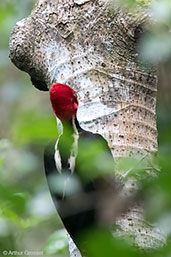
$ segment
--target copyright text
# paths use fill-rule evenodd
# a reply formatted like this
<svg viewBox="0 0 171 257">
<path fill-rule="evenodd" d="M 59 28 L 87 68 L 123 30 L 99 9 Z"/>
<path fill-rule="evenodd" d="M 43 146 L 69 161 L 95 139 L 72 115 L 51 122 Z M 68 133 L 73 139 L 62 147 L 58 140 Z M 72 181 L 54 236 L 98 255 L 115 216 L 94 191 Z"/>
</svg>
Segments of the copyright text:
<svg viewBox="0 0 171 257">
<path fill-rule="evenodd" d="M 28 251 L 30 250 L 19 251 L 13 250 L 15 251 L 11 250 L 5 250 L 2 252 L 4 256 L 41 256 L 43 255 L 43 251 Z"/>
</svg>

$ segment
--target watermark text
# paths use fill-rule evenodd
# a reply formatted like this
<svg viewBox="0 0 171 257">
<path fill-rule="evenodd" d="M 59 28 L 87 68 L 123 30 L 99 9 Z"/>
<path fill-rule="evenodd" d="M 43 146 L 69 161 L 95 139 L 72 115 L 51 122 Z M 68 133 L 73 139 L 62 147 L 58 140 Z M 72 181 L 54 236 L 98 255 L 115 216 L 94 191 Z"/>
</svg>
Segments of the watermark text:
<svg viewBox="0 0 171 257">
<path fill-rule="evenodd" d="M 43 251 L 34 251 L 26 250 L 22 251 L 12 250 L 5 250 L 2 252 L 4 256 L 43 256 Z"/>
</svg>

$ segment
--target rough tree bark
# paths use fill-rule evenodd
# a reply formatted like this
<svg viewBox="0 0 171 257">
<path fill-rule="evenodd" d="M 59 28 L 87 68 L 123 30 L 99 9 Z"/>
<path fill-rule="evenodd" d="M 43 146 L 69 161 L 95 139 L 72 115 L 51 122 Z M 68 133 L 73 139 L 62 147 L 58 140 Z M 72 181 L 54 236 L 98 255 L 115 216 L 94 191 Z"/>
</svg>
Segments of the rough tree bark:
<svg viewBox="0 0 171 257">
<path fill-rule="evenodd" d="M 144 69 L 136 61 L 138 53 L 136 48 L 137 32 L 148 17 L 143 9 L 139 8 L 136 14 L 123 13 L 117 6 L 111 6 L 108 1 L 96 0 L 39 0 L 30 16 L 17 23 L 11 35 L 10 44 L 10 57 L 13 63 L 20 69 L 29 73 L 33 84 L 41 90 L 48 90 L 49 86 L 56 82 L 68 84 L 80 93 L 80 105 L 78 118 L 85 129 L 102 134 L 108 142 L 116 161 L 116 173 L 119 172 L 123 176 L 127 176 L 117 169 L 117 162 L 120 158 L 135 155 L 138 160 L 157 151 L 156 113 L 155 111 L 156 103 L 157 81 L 155 71 Z M 117 219 L 118 235 L 127 234 L 132 235 L 137 245 L 144 248 L 160 247 L 165 241 L 164 235 L 150 224 L 146 224 L 143 217 L 143 207 L 135 205 L 128 212 Z M 127 179 L 125 186 L 127 193 L 131 192 L 137 184 Z M 71 256 L 80 256 L 73 244 L 72 240 L 69 240 Z"/>
</svg>

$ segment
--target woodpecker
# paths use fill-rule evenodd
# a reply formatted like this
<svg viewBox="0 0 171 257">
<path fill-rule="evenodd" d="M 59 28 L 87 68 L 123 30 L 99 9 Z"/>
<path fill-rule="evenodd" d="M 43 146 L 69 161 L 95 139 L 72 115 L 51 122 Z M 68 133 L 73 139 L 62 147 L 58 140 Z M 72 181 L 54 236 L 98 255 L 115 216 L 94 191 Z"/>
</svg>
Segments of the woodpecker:
<svg viewBox="0 0 171 257">
<path fill-rule="evenodd" d="M 80 236 L 90 228 L 103 225 L 109 222 L 111 218 L 109 198 L 111 200 L 115 192 L 114 167 L 114 162 L 113 157 L 107 142 L 101 135 L 89 132 L 81 128 L 77 119 L 78 101 L 76 92 L 73 89 L 66 85 L 57 83 L 51 86 L 50 91 L 50 99 L 54 114 L 62 123 L 63 131 L 54 142 L 50 143 L 45 150 L 44 159 L 45 171 L 51 195 L 60 217 L 66 229 L 77 246 L 83 254 L 83 250 L 80 247 Z"/>
</svg>

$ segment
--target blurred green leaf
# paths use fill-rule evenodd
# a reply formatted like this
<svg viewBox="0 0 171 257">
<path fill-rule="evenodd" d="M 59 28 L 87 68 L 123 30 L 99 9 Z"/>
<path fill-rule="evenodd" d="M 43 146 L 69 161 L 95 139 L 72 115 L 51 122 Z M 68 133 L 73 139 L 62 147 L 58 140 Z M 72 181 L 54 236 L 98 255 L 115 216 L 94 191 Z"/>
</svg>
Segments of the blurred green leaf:
<svg viewBox="0 0 171 257">
<path fill-rule="evenodd" d="M 106 146 L 105 146 L 103 141 L 99 140 L 99 138 L 93 140 L 81 139 L 80 138 L 79 147 L 79 157 L 77 161 L 79 168 L 79 172 L 82 177 L 86 181 L 94 179 L 98 177 L 103 176 L 109 174 L 114 174 L 114 163 L 113 159 L 108 151 L 106 151 Z M 86 148 L 87 149 L 89 150 L 87 152 Z M 86 174 L 85 172 L 86 169 Z"/>
<path fill-rule="evenodd" d="M 158 115 L 157 124 L 159 133 L 158 137 L 159 147 L 159 153 L 162 154 L 166 155 L 170 153 L 171 153 L 171 117 L 169 109 L 168 108 L 168 112 L 163 110 L 161 107 L 158 107 L 157 117 Z"/>
<path fill-rule="evenodd" d="M 171 186 L 171 176 L 170 169 L 171 171 L 170 160 L 170 155 L 160 155 L 160 157 L 157 157 L 155 161 L 158 162 L 158 166 L 162 169 L 161 170 L 158 174 L 158 176 L 152 177 L 154 176 L 146 177 L 145 179 L 141 181 L 142 191 L 145 197 L 146 208 L 144 209 L 146 210 L 147 218 L 151 221 L 155 222 L 160 219 L 160 215 L 161 216 L 170 210 L 171 210 L 171 200 L 170 202 L 171 189 L 170 184 Z"/>
<path fill-rule="evenodd" d="M 168 24 L 170 23 L 171 25 L 171 4 L 170 0 L 159 0 L 157 1 L 153 1 L 150 9 L 150 14 L 151 12 L 152 17 L 155 21 L 155 22 Z"/>
<path fill-rule="evenodd" d="M 34 0 L 4 0 L 0 2 L 0 28 L 1 26 L 0 37 L 1 38 L 0 45 L 1 47 L 5 47 L 8 43 L 9 37 L 12 27 L 14 27 L 15 23 L 25 17 L 30 13 L 32 8 L 34 4 Z"/>
<path fill-rule="evenodd" d="M 123 239 L 118 239 L 113 236 L 109 231 L 101 229 L 97 230 L 98 229 L 94 230 L 91 230 L 84 234 L 81 240 L 83 249 L 86 249 L 87 253 L 86 257 L 105 257 L 103 256 L 111 257 L 115 256 L 124 257 L 143 257 L 143 253 L 140 251 L 135 247 L 131 246 L 128 242 Z M 149 255 L 147 253 L 146 257 Z"/>
<path fill-rule="evenodd" d="M 37 113 L 36 111 L 30 111 L 32 112 L 22 114 L 16 121 L 15 125 L 13 126 L 12 137 L 15 141 L 21 144 L 36 143 L 42 144 L 46 144 L 48 140 L 54 137 L 57 138 L 57 128 L 56 121 L 53 116 L 46 115 L 46 116 L 41 113 Z"/>
<path fill-rule="evenodd" d="M 44 254 L 56 256 L 57 254 L 61 256 L 62 256 L 67 253 L 68 253 L 67 249 L 68 245 L 67 233 L 65 229 L 62 229 L 57 231 L 49 237 L 48 241 L 47 241 L 45 246 L 43 250 Z"/>
<path fill-rule="evenodd" d="M 35 216 L 27 218 L 23 218 L 11 209 L 9 208 L 4 208 L 2 212 L 3 216 L 7 219 L 12 223 L 24 229 L 25 229 L 36 226 L 37 225 L 40 223 L 45 221 L 47 219 L 43 217 L 37 217 Z"/>
<path fill-rule="evenodd" d="M 65 195 L 67 196 L 71 195 L 75 193 L 81 192 L 82 186 L 80 183 L 80 182 L 76 175 L 72 174 L 68 174 L 68 172 L 64 172 L 61 174 L 53 174 L 49 176 L 48 181 L 49 184 L 51 189 L 54 194 L 57 193 L 57 194 L 62 196 L 64 192 L 64 187 L 65 189 Z"/>
<path fill-rule="evenodd" d="M 42 191 L 37 193 L 28 201 L 27 202 L 27 213 L 33 215 L 31 216 L 49 218 L 51 217 L 51 215 L 55 214 L 56 217 L 57 215 L 56 210 L 54 205 L 53 204 L 51 197 L 49 192 Z"/>
<path fill-rule="evenodd" d="M 149 6 L 152 1 L 150 0 L 111 0 L 112 2 L 117 3 L 125 8 L 130 8 L 132 12 L 133 10 L 134 12 L 134 8 L 136 10 L 138 6 L 140 6 L 144 7 Z"/>
<path fill-rule="evenodd" d="M 7 205 L 14 209 L 14 210 L 19 212 L 19 213 L 23 212 L 24 208 L 25 208 L 25 204 L 28 198 L 29 197 L 27 193 L 17 193 L 19 192 L 15 189 L 10 187 L 8 187 L 5 185 L 0 184 L 0 194 L 1 206 L 5 205 L 5 206 Z"/>
<path fill-rule="evenodd" d="M 163 60 L 167 60 L 170 55 L 171 57 L 171 35 L 163 32 L 158 34 L 156 33 L 149 33 L 145 35 L 142 39 L 140 43 L 140 59 L 144 62 L 146 62 L 150 64 L 155 64 Z"/>
</svg>

